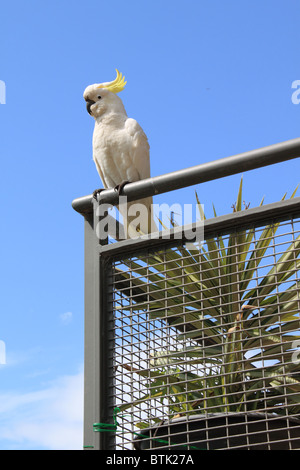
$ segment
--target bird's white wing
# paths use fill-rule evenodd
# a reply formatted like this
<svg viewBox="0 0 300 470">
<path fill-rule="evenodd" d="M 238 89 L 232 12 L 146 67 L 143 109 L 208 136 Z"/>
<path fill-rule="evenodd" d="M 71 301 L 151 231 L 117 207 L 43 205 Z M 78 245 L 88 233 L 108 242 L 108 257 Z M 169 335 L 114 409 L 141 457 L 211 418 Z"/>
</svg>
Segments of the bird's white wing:
<svg viewBox="0 0 300 470">
<path fill-rule="evenodd" d="M 106 180 L 103 173 L 98 161 L 94 156 L 94 161 L 99 175 L 103 184 L 104 188 L 108 188 L 107 183 L 106 185 Z"/>
<path fill-rule="evenodd" d="M 125 125 L 125 130 L 131 141 L 130 152 L 130 158 L 132 167 L 132 171 L 129 170 L 128 175 L 131 182 L 148 178 L 150 177 L 150 165 L 149 150 L 150 148 L 147 137 L 141 127 L 135 119 L 127 118 Z M 129 203 L 128 207 L 134 204 L 142 204 L 147 210 L 145 217 L 143 215 L 138 221 L 142 233 L 149 233 L 152 231 L 157 231 L 157 228 L 153 218 L 152 207 L 152 197 L 147 197 L 147 198 Z M 127 219 L 130 237 L 134 237 L 138 234 L 135 229 L 136 225 L 135 221 L 128 217 Z M 130 178 L 131 174 L 135 177 Z"/>
<path fill-rule="evenodd" d="M 139 179 L 145 179 L 150 177 L 150 170 L 149 145 L 147 137 L 138 122 L 131 118 L 127 118 L 125 125 L 125 130 L 131 138 L 132 145 L 131 146 L 131 157 L 132 163 L 134 167 L 137 171 L 139 175 Z"/>
</svg>

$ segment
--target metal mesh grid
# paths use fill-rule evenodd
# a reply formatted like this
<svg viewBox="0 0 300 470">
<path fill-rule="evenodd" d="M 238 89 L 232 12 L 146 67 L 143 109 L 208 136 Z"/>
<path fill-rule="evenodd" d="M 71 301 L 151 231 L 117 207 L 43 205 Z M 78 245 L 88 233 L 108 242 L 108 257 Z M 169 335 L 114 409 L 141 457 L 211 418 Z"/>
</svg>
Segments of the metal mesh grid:
<svg viewBox="0 0 300 470">
<path fill-rule="evenodd" d="M 300 394 L 300 283 L 299 276 L 300 258 L 300 222 L 298 218 L 257 228 L 240 229 L 206 239 L 201 249 L 188 249 L 179 243 L 171 248 L 163 248 L 113 260 L 112 293 L 110 308 L 114 318 L 114 404 L 120 408 L 116 438 L 116 449 L 216 449 L 236 448 L 259 449 L 300 448 Z"/>
</svg>

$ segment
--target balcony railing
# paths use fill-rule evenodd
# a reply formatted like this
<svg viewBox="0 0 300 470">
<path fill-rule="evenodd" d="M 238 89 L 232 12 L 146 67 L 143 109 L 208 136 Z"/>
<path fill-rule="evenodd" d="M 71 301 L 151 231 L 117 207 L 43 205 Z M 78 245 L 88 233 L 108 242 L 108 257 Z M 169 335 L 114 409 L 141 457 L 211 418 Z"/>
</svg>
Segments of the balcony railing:
<svg viewBox="0 0 300 470">
<path fill-rule="evenodd" d="M 95 449 L 178 449 L 191 450 L 214 449 L 300 449 L 300 277 L 300 198 L 296 197 L 264 206 L 235 212 L 157 234 L 103 244 L 96 229 L 100 221 L 97 210 L 101 204 L 118 204 L 118 197 L 114 189 L 101 192 L 98 202 L 90 195 L 73 201 L 73 207 L 85 217 L 85 386 L 84 447 Z M 126 185 L 123 193 L 130 201 L 300 157 L 300 138 L 290 141 L 161 176 Z"/>
</svg>

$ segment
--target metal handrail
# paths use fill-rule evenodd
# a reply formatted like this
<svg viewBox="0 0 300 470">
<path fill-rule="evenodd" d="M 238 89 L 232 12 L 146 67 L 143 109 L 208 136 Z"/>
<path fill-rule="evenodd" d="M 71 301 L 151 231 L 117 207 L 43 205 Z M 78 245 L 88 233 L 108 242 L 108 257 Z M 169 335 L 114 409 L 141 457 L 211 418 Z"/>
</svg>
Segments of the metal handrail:
<svg viewBox="0 0 300 470">
<path fill-rule="evenodd" d="M 231 156 L 194 166 L 189 168 L 142 180 L 128 184 L 123 188 L 122 195 L 126 196 L 128 201 L 130 201 L 167 192 L 202 183 L 243 172 L 286 161 L 300 157 L 300 138 L 294 139 Z M 83 215 L 93 212 L 93 194 L 72 200 L 72 208 Z M 119 201 L 119 194 L 113 189 L 108 189 L 101 192 L 99 196 L 99 202 L 113 205 L 117 205 Z"/>
</svg>

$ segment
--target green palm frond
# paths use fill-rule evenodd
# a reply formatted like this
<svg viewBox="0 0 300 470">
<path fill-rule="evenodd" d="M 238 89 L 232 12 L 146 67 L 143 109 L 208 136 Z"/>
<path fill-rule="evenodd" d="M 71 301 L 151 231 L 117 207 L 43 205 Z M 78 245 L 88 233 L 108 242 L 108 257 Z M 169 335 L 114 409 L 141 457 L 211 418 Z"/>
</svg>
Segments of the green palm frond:
<svg viewBox="0 0 300 470">
<path fill-rule="evenodd" d="M 176 348 L 153 351 L 149 360 L 150 370 L 136 370 L 136 374 L 151 381 L 147 391 L 138 403 L 153 399 L 168 400 L 170 413 L 197 412 L 206 410 L 215 411 L 240 411 L 247 404 L 247 410 L 256 410 L 264 407 L 266 397 L 271 407 L 280 408 L 283 392 L 288 402 L 293 405 L 292 412 L 300 412 L 300 366 L 292 362 L 293 342 L 300 339 L 299 306 L 299 295 L 300 281 L 294 276 L 300 267 L 300 235 L 281 252 L 269 267 L 263 266 L 263 274 L 259 278 L 257 273 L 271 248 L 281 224 L 269 224 L 261 230 L 259 238 L 253 228 L 230 233 L 228 237 L 222 236 L 208 239 L 198 252 L 180 246 L 166 252 L 156 252 L 147 258 L 147 265 L 138 259 L 134 261 L 130 259 L 121 262 L 132 271 L 118 270 L 118 279 L 126 285 L 130 283 L 131 292 L 136 292 L 127 308 L 136 311 L 147 311 L 150 320 L 164 320 L 177 331 Z M 243 208 L 242 187 L 244 182 L 241 178 L 234 211 L 248 210 Z M 205 215 L 197 193 L 196 198 L 201 221 L 205 221 Z M 192 373 L 190 367 L 198 364 L 199 374 Z M 123 409 L 133 404 L 123 404 Z M 262 367 L 266 360 L 270 365 Z M 295 196 L 297 188 L 290 197 Z"/>
</svg>

